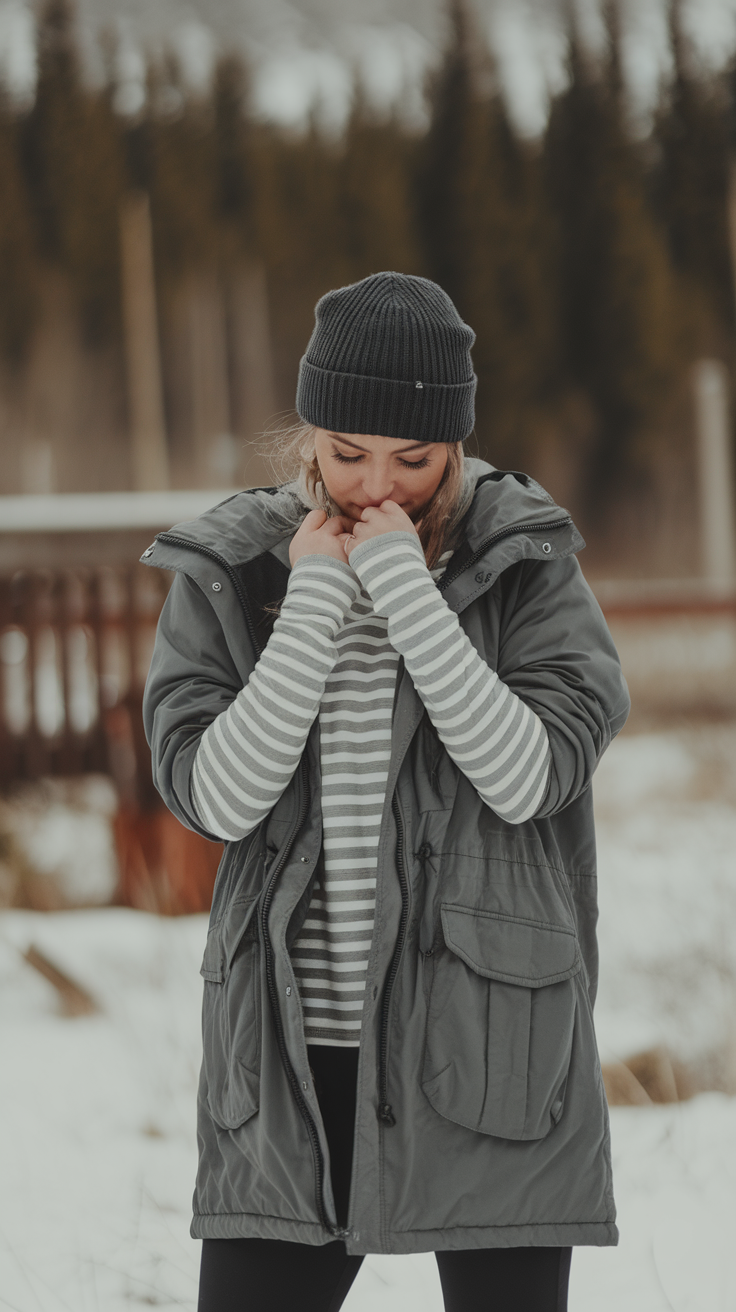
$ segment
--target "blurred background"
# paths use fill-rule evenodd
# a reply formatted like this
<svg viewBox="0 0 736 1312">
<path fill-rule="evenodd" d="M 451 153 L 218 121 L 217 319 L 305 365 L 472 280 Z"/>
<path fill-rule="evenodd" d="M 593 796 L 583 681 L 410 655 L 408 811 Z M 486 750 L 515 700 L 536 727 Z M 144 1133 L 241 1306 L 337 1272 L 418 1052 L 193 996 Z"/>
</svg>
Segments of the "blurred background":
<svg viewBox="0 0 736 1312">
<path fill-rule="evenodd" d="M 598 1031 L 612 1111 L 622 1248 L 575 1254 L 572 1312 L 736 1312 L 729 1234 L 736 1233 L 736 554 L 732 402 L 736 344 L 736 0 L 78 0 L 0 0 L 0 1029 L 0 1179 L 0 1305 L 23 1310 L 195 1307 L 197 1246 L 187 1236 L 198 1059 L 199 965 L 219 848 L 184 830 L 158 803 L 139 717 L 142 691 L 168 577 L 137 564 L 155 533 L 194 516 L 238 489 L 282 480 L 268 459 L 268 432 L 292 421 L 296 373 L 322 292 L 386 268 L 438 280 L 476 331 L 477 429 L 465 449 L 499 467 L 528 471 L 571 511 L 588 544 L 580 562 L 610 624 L 632 692 L 632 718 L 596 776 L 602 907 Z M 431 1259 L 369 1259 L 346 1308 L 434 1312 L 442 1305 Z"/>
</svg>

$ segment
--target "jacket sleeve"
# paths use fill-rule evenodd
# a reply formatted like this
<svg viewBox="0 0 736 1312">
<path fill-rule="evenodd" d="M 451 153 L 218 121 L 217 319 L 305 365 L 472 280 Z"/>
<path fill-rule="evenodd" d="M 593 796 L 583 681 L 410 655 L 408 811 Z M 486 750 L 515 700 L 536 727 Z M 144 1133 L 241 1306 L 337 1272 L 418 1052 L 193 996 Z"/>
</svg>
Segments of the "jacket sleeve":
<svg viewBox="0 0 736 1312">
<path fill-rule="evenodd" d="M 183 574 L 176 574 L 161 612 L 154 649 L 143 699 L 143 716 L 146 738 L 151 749 L 154 784 L 167 806 L 184 825 L 208 838 L 214 837 L 199 821 L 190 793 L 190 783 L 195 756 L 203 733 L 210 723 L 234 701 L 242 685 L 221 626 L 209 601 L 197 584 Z"/>
<path fill-rule="evenodd" d="M 574 556 L 547 562 L 525 561 L 511 567 L 504 578 L 497 673 L 502 680 L 539 716 L 547 731 L 551 754 L 551 766 L 546 793 L 535 814 L 539 817 L 552 815 L 571 803 L 588 787 L 599 760 L 628 717 L 630 701 L 620 662 L 603 614 Z"/>
</svg>

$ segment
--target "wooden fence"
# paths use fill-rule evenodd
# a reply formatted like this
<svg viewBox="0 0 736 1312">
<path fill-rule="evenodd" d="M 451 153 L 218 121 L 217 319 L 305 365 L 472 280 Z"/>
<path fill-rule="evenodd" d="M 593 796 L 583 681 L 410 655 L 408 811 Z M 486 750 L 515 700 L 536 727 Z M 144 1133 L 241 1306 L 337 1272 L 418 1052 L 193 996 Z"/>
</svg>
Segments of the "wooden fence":
<svg viewBox="0 0 736 1312">
<path fill-rule="evenodd" d="M 20 571 L 0 579 L 0 668 L 2 672 L 2 701 L 0 711 L 0 784 L 47 775 L 73 775 L 96 769 L 113 775 L 123 798 L 145 805 L 149 798 L 147 750 L 136 727 L 141 697 L 151 653 L 158 616 L 168 584 L 165 575 L 136 566 L 126 569 Z"/>
<path fill-rule="evenodd" d="M 2 788 L 50 775 L 72 776 L 96 770 L 112 776 L 121 802 L 115 825 L 120 872 L 119 901 L 154 911 L 177 912 L 203 910 L 208 904 L 220 849 L 186 830 L 163 809 L 151 779 L 150 755 L 142 729 L 141 704 L 159 613 L 168 588 L 168 575 L 136 565 L 124 568 L 21 570 L 0 579 L 0 784 Z"/>
</svg>

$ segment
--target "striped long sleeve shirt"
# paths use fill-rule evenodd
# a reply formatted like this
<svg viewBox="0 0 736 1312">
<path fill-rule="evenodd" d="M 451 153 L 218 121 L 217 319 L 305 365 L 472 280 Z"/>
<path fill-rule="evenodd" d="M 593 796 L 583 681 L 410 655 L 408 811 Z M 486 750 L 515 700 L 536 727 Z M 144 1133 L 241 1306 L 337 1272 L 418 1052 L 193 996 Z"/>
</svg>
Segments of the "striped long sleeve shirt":
<svg viewBox="0 0 736 1312">
<path fill-rule="evenodd" d="M 221 838 L 243 837 L 267 814 L 295 771 L 315 715 L 320 714 L 324 883 L 316 883 L 307 916 L 291 953 L 303 1003 L 306 1037 L 309 1043 L 358 1046 L 365 980 L 373 929 L 377 852 L 391 749 L 391 720 L 399 653 L 448 751 L 488 804 L 506 819 L 516 823 L 533 815 L 544 793 L 549 769 L 548 737 L 538 717 L 513 694 L 479 656 L 434 584 L 450 553 L 430 573 L 416 534 L 395 531 L 369 539 L 351 552 L 350 566 L 323 555 L 303 556 L 292 569 L 286 598 L 272 635 L 245 689 L 205 732 L 196 757 L 192 786 L 194 803 L 205 827 Z"/>
</svg>

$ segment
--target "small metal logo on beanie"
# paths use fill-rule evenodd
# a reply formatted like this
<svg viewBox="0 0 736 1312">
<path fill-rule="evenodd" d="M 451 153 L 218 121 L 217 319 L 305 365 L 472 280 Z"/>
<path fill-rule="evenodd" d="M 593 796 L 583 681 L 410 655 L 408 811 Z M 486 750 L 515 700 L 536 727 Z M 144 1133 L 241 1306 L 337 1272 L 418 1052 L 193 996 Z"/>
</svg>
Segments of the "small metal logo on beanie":
<svg viewBox="0 0 736 1312">
<path fill-rule="evenodd" d="M 417 389 L 423 389 L 424 384 L 420 381 L 417 381 L 415 385 L 416 390 Z"/>
</svg>

